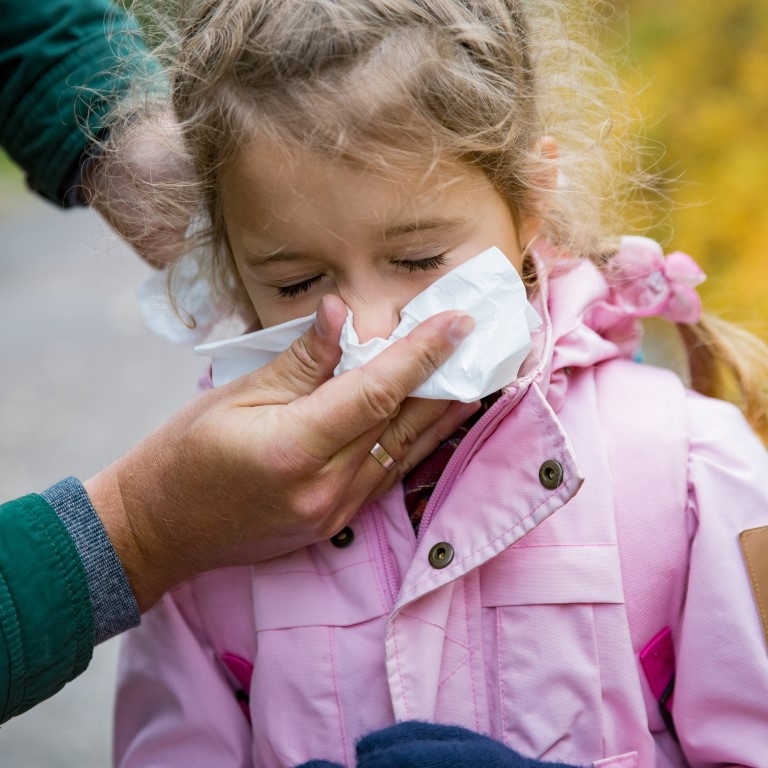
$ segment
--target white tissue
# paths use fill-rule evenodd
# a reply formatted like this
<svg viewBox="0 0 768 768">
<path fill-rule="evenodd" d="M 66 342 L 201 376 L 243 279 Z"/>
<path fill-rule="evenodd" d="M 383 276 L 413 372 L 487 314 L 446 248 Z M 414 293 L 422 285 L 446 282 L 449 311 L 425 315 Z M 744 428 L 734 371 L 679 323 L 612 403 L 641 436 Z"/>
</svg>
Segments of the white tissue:
<svg viewBox="0 0 768 768">
<path fill-rule="evenodd" d="M 314 314 L 258 331 L 232 338 L 200 345 L 194 348 L 197 354 L 212 357 L 212 377 L 214 387 L 228 383 L 267 364 L 312 326 L 315 318 Z"/>
<path fill-rule="evenodd" d="M 531 332 L 538 328 L 541 321 L 527 299 L 525 288 L 517 272 L 499 249 L 494 247 L 463 263 L 436 281 L 403 308 L 400 322 L 388 339 L 374 338 L 361 345 L 354 329 L 354 316 L 350 311 L 339 341 L 343 353 L 335 374 L 361 366 L 409 332 L 422 321 L 444 310 L 458 309 L 472 314 L 477 327 L 446 363 L 411 394 L 418 397 L 472 402 L 496 391 L 514 380 L 531 346 Z M 314 315 L 231 339 L 198 346 L 195 352 L 212 357 L 214 387 L 226 383 L 268 363 L 312 325 Z"/>
</svg>

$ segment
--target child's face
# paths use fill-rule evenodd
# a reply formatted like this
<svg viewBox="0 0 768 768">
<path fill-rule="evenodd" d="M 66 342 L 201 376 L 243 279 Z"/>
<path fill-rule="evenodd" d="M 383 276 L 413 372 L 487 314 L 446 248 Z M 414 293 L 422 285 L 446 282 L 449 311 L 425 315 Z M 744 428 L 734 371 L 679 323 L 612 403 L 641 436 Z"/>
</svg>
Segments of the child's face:
<svg viewBox="0 0 768 768">
<path fill-rule="evenodd" d="M 375 336 L 387 338 L 399 322 L 400 309 L 436 279 L 491 246 L 499 247 L 519 271 L 521 257 L 518 234 L 509 206 L 481 172 L 468 166 L 445 165 L 425 176 L 422 168 L 387 180 L 306 151 L 288 153 L 265 141 L 248 146 L 225 169 L 221 178 L 222 207 L 227 233 L 239 274 L 263 328 L 313 313 L 324 293 L 336 292 L 353 312 L 355 328 L 361 343 Z"/>
</svg>

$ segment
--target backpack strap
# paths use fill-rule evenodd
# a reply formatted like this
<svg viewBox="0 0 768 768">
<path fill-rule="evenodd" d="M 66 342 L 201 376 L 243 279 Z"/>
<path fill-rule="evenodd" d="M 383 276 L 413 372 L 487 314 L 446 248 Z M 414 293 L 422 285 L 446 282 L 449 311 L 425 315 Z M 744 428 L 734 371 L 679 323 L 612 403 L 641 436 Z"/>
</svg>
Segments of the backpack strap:
<svg viewBox="0 0 768 768">
<path fill-rule="evenodd" d="M 669 370 L 624 360 L 611 360 L 596 367 L 597 400 L 612 476 L 618 542 L 628 624 L 648 709 L 657 708 L 669 730 L 674 734 L 671 711 L 674 682 L 674 639 L 678 632 L 687 582 L 689 547 L 686 521 L 688 497 L 688 427 L 685 389 L 678 376 Z"/>
</svg>

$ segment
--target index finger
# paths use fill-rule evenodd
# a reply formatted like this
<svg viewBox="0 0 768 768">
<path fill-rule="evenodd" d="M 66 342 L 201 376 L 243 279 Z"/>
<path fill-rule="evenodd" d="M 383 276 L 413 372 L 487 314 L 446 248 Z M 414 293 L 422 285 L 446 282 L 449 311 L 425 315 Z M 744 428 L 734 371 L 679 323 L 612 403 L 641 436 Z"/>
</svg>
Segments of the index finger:
<svg viewBox="0 0 768 768">
<path fill-rule="evenodd" d="M 447 311 L 425 320 L 407 335 L 360 368 L 348 371 L 326 382 L 311 394 L 294 402 L 294 406 L 302 411 L 302 417 L 298 421 L 302 426 L 304 446 L 315 456 L 329 458 L 362 434 L 381 424 L 385 425 L 397 413 L 402 401 L 444 363 L 475 327 L 475 322 L 471 315 L 456 311 Z"/>
</svg>

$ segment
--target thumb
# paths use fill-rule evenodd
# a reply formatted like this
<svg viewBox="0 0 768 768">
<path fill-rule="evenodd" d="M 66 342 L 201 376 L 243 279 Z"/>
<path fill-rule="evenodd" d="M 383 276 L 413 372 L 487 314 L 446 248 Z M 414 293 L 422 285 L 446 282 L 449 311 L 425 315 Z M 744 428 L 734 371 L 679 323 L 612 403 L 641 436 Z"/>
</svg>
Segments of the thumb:
<svg viewBox="0 0 768 768">
<path fill-rule="evenodd" d="M 259 370 L 259 384 L 262 389 L 273 393 L 275 402 L 287 403 L 299 397 L 310 394 L 326 381 L 333 377 L 333 372 L 341 357 L 339 339 L 347 314 L 346 306 L 338 296 L 327 294 L 320 300 L 314 325 L 269 364 Z"/>
</svg>

